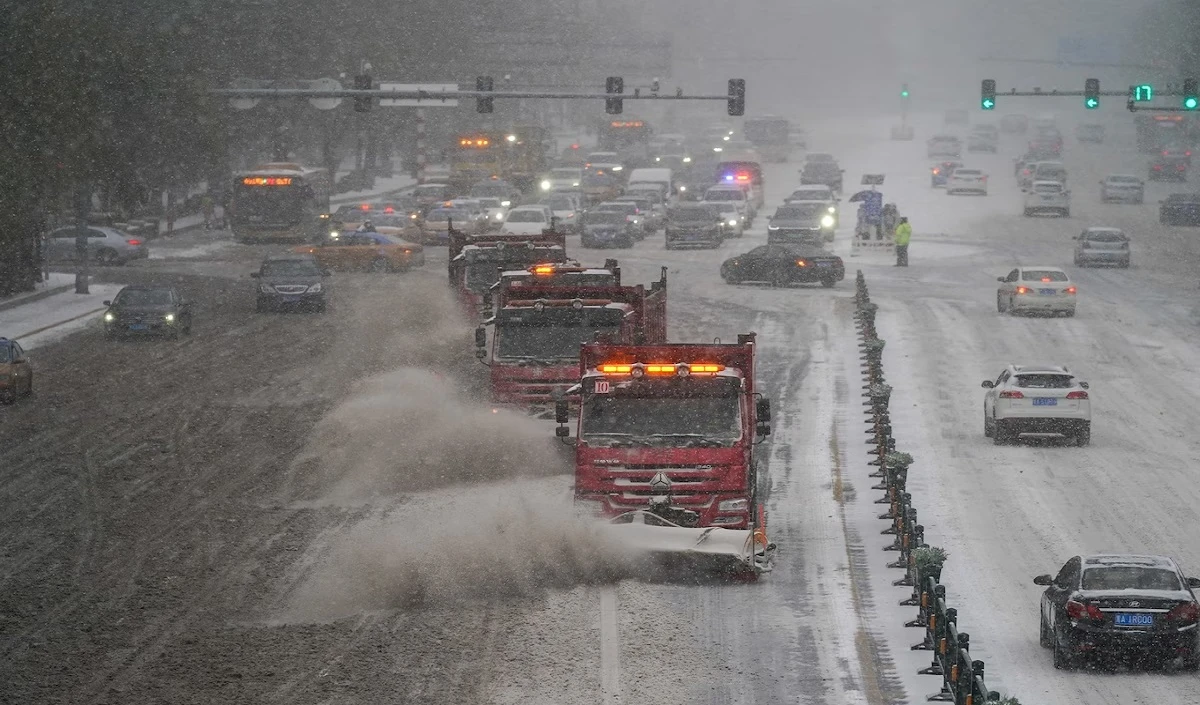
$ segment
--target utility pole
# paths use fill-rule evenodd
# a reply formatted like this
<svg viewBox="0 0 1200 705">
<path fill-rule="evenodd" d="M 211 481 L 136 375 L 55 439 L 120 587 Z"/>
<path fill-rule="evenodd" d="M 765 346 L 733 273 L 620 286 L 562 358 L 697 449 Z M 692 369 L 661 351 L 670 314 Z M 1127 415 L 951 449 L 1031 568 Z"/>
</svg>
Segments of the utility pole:
<svg viewBox="0 0 1200 705">
<path fill-rule="evenodd" d="M 88 224 L 87 220 L 90 212 L 92 192 L 89 185 L 81 182 L 76 186 L 74 202 L 74 212 L 76 229 L 75 246 L 78 264 L 76 272 L 75 285 L 75 293 L 85 295 L 89 294 Z"/>
</svg>

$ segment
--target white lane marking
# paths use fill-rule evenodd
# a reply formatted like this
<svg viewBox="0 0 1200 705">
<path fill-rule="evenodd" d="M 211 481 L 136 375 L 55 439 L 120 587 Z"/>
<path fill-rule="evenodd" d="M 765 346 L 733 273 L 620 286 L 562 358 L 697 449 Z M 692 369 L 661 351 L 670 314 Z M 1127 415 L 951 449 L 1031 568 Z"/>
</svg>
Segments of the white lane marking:
<svg viewBox="0 0 1200 705">
<path fill-rule="evenodd" d="M 600 637 L 601 659 L 601 684 L 605 703 L 619 704 L 621 700 L 621 685 L 617 601 L 616 586 L 609 585 L 600 588 Z"/>
</svg>

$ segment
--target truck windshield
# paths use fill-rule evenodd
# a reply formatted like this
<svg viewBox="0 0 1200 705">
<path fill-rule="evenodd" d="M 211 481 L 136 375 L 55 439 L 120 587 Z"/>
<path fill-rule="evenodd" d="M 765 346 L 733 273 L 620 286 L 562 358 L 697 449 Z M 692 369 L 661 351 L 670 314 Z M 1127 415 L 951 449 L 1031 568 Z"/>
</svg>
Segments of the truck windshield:
<svg viewBox="0 0 1200 705">
<path fill-rule="evenodd" d="M 663 382 L 677 387 L 668 395 L 593 394 L 585 399 L 581 413 L 583 439 L 591 445 L 605 445 L 630 440 L 657 445 L 676 447 L 693 445 L 698 441 L 714 441 L 730 446 L 742 436 L 739 398 L 726 385 L 724 389 L 713 389 L 702 382 L 706 388 L 702 394 L 682 394 L 676 385 L 689 384 L 691 380 Z"/>
<path fill-rule="evenodd" d="M 542 311 L 523 309 L 502 311 L 496 322 L 496 357 L 501 360 L 550 362 L 579 359 L 581 344 L 592 342 L 597 334 L 612 335 L 618 332 L 624 314 L 620 309 L 585 308 L 581 310 L 564 307 L 548 307 Z"/>
</svg>

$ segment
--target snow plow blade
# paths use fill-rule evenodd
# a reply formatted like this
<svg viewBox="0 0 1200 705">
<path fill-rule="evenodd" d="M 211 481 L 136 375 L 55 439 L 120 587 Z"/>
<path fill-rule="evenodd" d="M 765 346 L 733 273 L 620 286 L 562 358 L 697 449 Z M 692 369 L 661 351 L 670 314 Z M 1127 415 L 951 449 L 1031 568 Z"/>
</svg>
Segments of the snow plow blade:
<svg viewBox="0 0 1200 705">
<path fill-rule="evenodd" d="M 771 570 L 776 546 L 768 542 L 764 531 L 755 529 L 728 529 L 720 527 L 683 527 L 644 509 L 621 515 L 611 520 L 603 530 L 606 535 L 635 558 L 663 571 L 665 575 L 724 575 L 738 577 L 755 577 Z"/>
</svg>

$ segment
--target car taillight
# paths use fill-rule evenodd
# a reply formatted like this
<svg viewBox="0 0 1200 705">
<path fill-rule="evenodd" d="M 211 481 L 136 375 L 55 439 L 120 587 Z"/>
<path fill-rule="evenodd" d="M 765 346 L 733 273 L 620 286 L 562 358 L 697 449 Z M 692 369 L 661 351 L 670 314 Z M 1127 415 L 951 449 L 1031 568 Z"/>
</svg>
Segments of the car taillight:
<svg viewBox="0 0 1200 705">
<path fill-rule="evenodd" d="M 800 267 L 805 267 L 807 266 L 807 262 L 805 260 L 801 259 L 797 261 L 797 265 Z"/>
<path fill-rule="evenodd" d="M 1162 166 L 1160 165 L 1154 165 L 1153 168 L 1153 170 L 1157 171 L 1161 171 L 1162 170 Z"/>
<path fill-rule="evenodd" d="M 1066 394 L 1066 399 L 1088 399 L 1088 392 L 1084 391 L 1073 391 Z"/>
<path fill-rule="evenodd" d="M 140 240 L 136 239 L 128 239 L 126 243 L 132 246 L 139 246 L 143 243 Z"/>
<path fill-rule="evenodd" d="M 933 174 L 936 175 L 940 173 L 940 171 L 938 168 L 934 168 L 932 171 Z"/>
<path fill-rule="evenodd" d="M 1016 287 L 1015 293 L 1021 295 L 1029 293 L 1029 288 L 1022 286 Z"/>
<path fill-rule="evenodd" d="M 1103 620 L 1103 614 L 1097 605 L 1090 603 L 1083 603 L 1073 600 L 1069 600 L 1066 605 L 1068 616 L 1073 619 L 1082 619 Z"/>
<path fill-rule="evenodd" d="M 999 398 L 1012 399 L 1023 399 L 1024 397 L 1023 393 L 1019 391 L 1008 390 L 1000 392 Z"/>
<path fill-rule="evenodd" d="M 1072 295 L 1077 293 L 1077 289 L 1073 286 L 1070 286 L 1065 289 L 1064 288 L 1064 293 L 1068 294 L 1072 294 Z"/>
<path fill-rule="evenodd" d="M 1185 165 L 1181 164 L 1179 165 L 1177 165 L 1177 170 L 1180 171 L 1184 171 L 1185 169 Z"/>
<path fill-rule="evenodd" d="M 1172 609 L 1167 616 L 1168 620 L 1183 622 L 1195 622 L 1200 620 L 1200 606 L 1195 602 L 1181 604 Z"/>
</svg>

